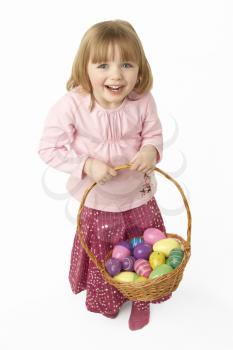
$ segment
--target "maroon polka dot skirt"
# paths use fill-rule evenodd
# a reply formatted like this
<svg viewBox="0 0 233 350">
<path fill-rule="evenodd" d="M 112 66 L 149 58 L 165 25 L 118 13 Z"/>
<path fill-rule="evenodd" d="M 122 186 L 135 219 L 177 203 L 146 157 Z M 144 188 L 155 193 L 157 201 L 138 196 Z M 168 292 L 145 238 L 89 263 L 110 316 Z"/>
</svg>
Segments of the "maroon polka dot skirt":
<svg viewBox="0 0 233 350">
<path fill-rule="evenodd" d="M 98 260 L 103 262 L 106 255 L 113 247 L 117 242 L 141 235 L 146 228 L 155 227 L 166 233 L 163 220 L 155 198 L 155 196 L 145 204 L 139 207 L 122 212 L 108 212 L 89 208 L 84 206 L 80 218 L 81 225 L 84 239 L 91 250 Z M 123 303 L 128 301 L 115 287 L 107 283 L 98 269 L 95 265 L 89 258 L 82 246 L 78 238 L 77 233 L 75 235 L 71 254 L 69 276 L 69 280 L 72 291 L 77 294 L 86 289 L 86 306 L 89 311 L 100 313 L 107 316 L 115 315 Z M 149 307 L 149 302 L 136 301 L 137 306 L 144 308 Z M 160 303 L 170 298 L 171 294 L 163 298 L 151 302 L 153 303 Z"/>
</svg>

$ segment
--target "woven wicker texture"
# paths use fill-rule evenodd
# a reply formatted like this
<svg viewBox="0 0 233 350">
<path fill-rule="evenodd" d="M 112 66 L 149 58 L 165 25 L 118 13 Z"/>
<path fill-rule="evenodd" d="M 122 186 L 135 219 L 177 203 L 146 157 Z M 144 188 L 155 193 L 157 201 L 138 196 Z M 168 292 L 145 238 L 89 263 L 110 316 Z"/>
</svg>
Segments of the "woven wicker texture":
<svg viewBox="0 0 233 350">
<path fill-rule="evenodd" d="M 177 289 L 182 279 L 184 270 L 191 255 L 191 214 L 187 199 L 180 185 L 169 175 L 155 166 L 154 170 L 164 176 L 176 186 L 182 197 L 187 213 L 187 240 L 186 240 L 177 234 L 173 233 L 166 233 L 167 237 L 178 239 L 183 246 L 184 252 L 184 256 L 181 264 L 172 271 L 164 275 L 158 277 L 152 280 L 137 282 L 119 282 L 113 279 L 108 273 L 105 268 L 104 263 L 98 261 L 87 245 L 83 237 L 80 217 L 88 194 L 97 183 L 95 182 L 86 190 L 81 201 L 77 217 L 77 231 L 78 237 L 84 249 L 89 257 L 95 264 L 102 274 L 105 280 L 116 288 L 129 300 L 146 301 L 152 301 L 164 297 L 173 292 Z M 115 170 L 119 170 L 129 168 L 132 164 L 124 164 L 126 165 L 121 165 L 114 168 Z M 105 262 L 111 255 L 111 251 L 106 255 Z"/>
</svg>

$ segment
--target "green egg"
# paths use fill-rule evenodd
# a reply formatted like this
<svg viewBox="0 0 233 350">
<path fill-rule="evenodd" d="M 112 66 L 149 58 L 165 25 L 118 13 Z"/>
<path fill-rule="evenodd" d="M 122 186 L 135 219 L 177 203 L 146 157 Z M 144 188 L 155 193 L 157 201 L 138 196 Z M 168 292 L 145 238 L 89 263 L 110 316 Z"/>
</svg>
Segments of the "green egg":
<svg viewBox="0 0 233 350">
<path fill-rule="evenodd" d="M 173 269 L 172 267 L 166 264 L 161 264 L 155 268 L 151 273 L 149 276 L 149 279 L 154 279 L 160 276 L 168 273 L 172 271 Z"/>
<path fill-rule="evenodd" d="M 184 254 L 183 250 L 179 248 L 172 249 L 167 260 L 166 263 L 172 267 L 173 268 L 175 268 L 180 265 L 183 259 Z"/>
</svg>

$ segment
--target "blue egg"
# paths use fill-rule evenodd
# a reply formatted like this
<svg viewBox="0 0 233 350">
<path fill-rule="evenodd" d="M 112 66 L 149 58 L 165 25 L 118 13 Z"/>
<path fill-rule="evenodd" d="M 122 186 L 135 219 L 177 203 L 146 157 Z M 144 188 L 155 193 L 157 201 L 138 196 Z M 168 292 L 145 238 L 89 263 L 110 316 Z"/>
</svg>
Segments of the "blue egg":
<svg viewBox="0 0 233 350">
<path fill-rule="evenodd" d="M 130 242 L 131 249 L 133 249 L 139 244 L 144 242 L 143 238 L 139 237 L 135 237 L 131 239 Z"/>
</svg>

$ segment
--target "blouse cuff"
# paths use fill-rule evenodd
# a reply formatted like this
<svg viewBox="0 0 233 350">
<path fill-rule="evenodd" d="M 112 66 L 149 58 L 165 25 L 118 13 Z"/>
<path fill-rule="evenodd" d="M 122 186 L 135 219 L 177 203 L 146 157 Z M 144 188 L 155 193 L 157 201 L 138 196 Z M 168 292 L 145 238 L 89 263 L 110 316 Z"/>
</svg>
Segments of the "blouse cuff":
<svg viewBox="0 0 233 350">
<path fill-rule="evenodd" d="M 82 155 L 78 157 L 78 163 L 74 170 L 73 169 L 72 176 L 73 176 L 80 180 L 81 180 L 87 175 L 84 172 L 84 167 L 86 160 L 90 157 L 87 155 Z"/>
</svg>

